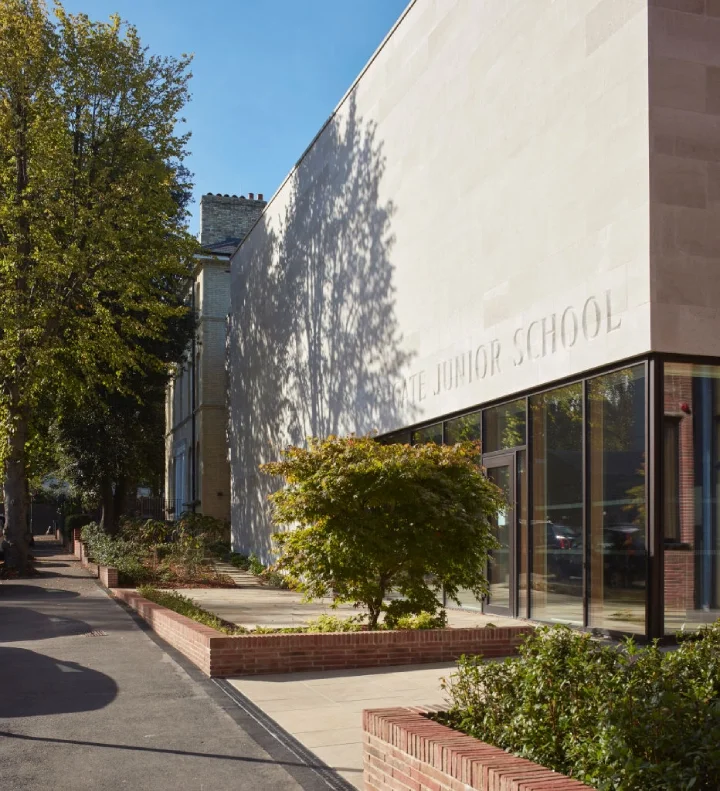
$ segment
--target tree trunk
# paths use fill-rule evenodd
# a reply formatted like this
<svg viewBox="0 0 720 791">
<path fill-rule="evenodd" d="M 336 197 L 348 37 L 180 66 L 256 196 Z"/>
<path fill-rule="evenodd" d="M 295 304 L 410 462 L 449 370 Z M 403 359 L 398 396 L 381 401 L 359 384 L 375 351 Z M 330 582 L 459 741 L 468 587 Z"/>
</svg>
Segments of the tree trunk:
<svg viewBox="0 0 720 791">
<path fill-rule="evenodd" d="M 115 531 L 116 520 L 115 509 L 115 501 L 112 482 L 109 478 L 104 478 L 101 487 L 101 499 L 102 509 L 100 527 L 107 533 L 112 535 Z"/>
<path fill-rule="evenodd" d="M 106 531 L 113 535 L 119 532 L 120 521 L 120 517 L 125 513 L 126 497 L 128 487 L 128 483 L 126 477 L 121 477 L 115 485 L 114 496 L 114 503 L 113 514 L 114 518 L 113 523 L 110 527 L 106 527 Z"/>
<path fill-rule="evenodd" d="M 375 630 L 377 627 L 380 615 L 382 611 L 382 606 L 384 599 L 385 590 L 383 589 L 379 597 L 371 601 L 367 602 L 369 613 L 368 626 L 369 630 Z"/>
<path fill-rule="evenodd" d="M 4 543 L 6 567 L 22 574 L 29 573 L 29 546 L 27 496 L 27 473 L 26 444 L 28 433 L 27 417 L 20 409 L 11 405 L 9 412 L 11 430 L 3 484 L 5 511 L 5 539 Z"/>
</svg>

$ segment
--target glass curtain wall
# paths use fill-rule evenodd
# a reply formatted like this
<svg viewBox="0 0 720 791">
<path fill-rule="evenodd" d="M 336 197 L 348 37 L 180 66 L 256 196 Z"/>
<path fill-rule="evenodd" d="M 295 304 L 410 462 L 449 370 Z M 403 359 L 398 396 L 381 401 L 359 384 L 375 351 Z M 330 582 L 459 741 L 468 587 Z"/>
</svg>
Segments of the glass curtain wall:
<svg viewBox="0 0 720 791">
<path fill-rule="evenodd" d="M 481 412 L 476 412 L 450 420 L 445 423 L 445 442 L 451 445 L 465 441 L 481 441 Z"/>
<path fill-rule="evenodd" d="M 588 383 L 587 427 L 589 448 L 588 480 L 590 540 L 589 626 L 626 632 L 644 633 L 646 629 L 646 508 L 645 451 L 646 447 L 645 382 L 645 366 L 639 365 L 634 367 L 592 379 Z"/>
<path fill-rule="evenodd" d="M 443 423 L 438 423 L 433 425 L 418 429 L 412 432 L 412 445 L 419 444 L 430 443 L 443 444 Z"/>
<path fill-rule="evenodd" d="M 646 629 L 647 563 L 646 534 L 646 367 L 644 363 L 413 430 L 412 443 L 482 440 L 483 454 L 511 452 L 515 460 L 513 556 L 509 561 L 518 616 L 642 635 Z M 714 619 L 720 612 L 720 437 L 720 368 L 666 363 L 662 479 L 664 493 L 665 631 Z M 459 592 L 462 607 L 481 608 L 481 604 L 467 591 Z M 408 435 L 397 432 L 394 439 L 405 442 Z"/>
<path fill-rule="evenodd" d="M 525 445 L 526 441 L 526 399 L 523 398 L 509 403 L 483 410 L 484 425 L 483 430 L 483 453 L 489 453 Z"/>
<path fill-rule="evenodd" d="M 532 515 L 531 519 L 532 545 L 531 614 L 532 619 L 584 625 L 583 587 L 583 394 L 582 383 L 578 383 L 529 398 L 532 442 Z"/>
<path fill-rule="evenodd" d="M 664 370 L 663 480 L 664 578 L 663 582 L 665 634 L 672 634 L 683 628 L 695 629 L 720 617 L 720 515 L 718 507 L 720 492 L 720 367 L 682 363 L 665 363 Z"/>
<path fill-rule="evenodd" d="M 453 444 L 464 441 L 481 441 L 481 412 L 474 412 L 445 422 L 445 440 L 447 444 Z M 468 589 L 460 589 L 457 594 L 461 606 L 470 609 L 481 609 L 482 603 Z"/>
</svg>

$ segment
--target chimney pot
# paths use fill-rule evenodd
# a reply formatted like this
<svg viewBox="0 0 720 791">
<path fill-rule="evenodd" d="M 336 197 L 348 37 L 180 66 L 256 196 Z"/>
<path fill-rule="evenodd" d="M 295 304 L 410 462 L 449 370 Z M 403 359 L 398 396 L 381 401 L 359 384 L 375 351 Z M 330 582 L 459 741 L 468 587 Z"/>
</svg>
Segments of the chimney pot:
<svg viewBox="0 0 720 791">
<path fill-rule="evenodd" d="M 253 192 L 249 192 L 249 199 L 253 200 L 254 198 L 254 194 Z"/>
<path fill-rule="evenodd" d="M 263 201 L 264 199 L 263 194 L 261 193 L 258 194 L 258 199 L 259 201 Z"/>
</svg>

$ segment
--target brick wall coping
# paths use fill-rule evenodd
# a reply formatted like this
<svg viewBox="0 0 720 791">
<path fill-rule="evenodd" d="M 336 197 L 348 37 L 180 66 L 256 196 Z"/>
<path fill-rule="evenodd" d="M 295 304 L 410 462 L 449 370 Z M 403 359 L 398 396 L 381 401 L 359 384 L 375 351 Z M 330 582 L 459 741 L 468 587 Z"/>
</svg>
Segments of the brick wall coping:
<svg viewBox="0 0 720 791">
<path fill-rule="evenodd" d="M 130 606 L 164 639 L 184 654 L 209 675 L 215 677 L 401 665 L 455 660 L 463 654 L 482 654 L 489 657 L 504 656 L 514 653 L 520 643 L 534 627 L 526 625 L 514 627 L 462 629 L 410 630 L 370 632 L 225 635 L 146 599 L 133 590 L 112 588 L 112 594 Z"/>
<path fill-rule="evenodd" d="M 363 712 L 363 742 L 364 786 L 367 791 L 405 791 L 409 789 L 429 789 L 436 791 L 582 791 L 589 786 L 438 723 L 428 717 L 438 710 L 421 707 L 369 709 Z"/>
</svg>

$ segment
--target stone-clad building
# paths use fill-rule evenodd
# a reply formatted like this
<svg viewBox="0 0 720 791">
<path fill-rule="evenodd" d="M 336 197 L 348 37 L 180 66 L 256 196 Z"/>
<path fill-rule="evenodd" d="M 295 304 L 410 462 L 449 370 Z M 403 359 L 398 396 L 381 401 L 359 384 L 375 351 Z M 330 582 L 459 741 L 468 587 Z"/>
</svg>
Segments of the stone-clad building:
<svg viewBox="0 0 720 791">
<path fill-rule="evenodd" d="M 493 0 L 470 2 L 414 0 L 323 127 L 232 258 L 229 352 L 232 529 L 235 548 L 269 556 L 271 526 L 265 498 L 274 483 L 258 473 L 258 466 L 308 435 L 377 431 L 386 442 L 454 442 L 462 438 L 481 439 L 487 473 L 505 490 L 509 505 L 494 523 L 501 546 L 489 567 L 490 595 L 483 603 L 461 594 L 462 606 L 506 615 L 656 637 L 715 619 L 720 613 L 720 6 L 716 0 Z"/>
<path fill-rule="evenodd" d="M 197 320 L 196 341 L 189 350 L 185 364 L 169 385 L 166 404 L 166 473 L 165 488 L 169 511 L 174 515 L 189 510 L 227 520 L 230 516 L 230 487 L 226 430 L 227 420 L 225 350 L 226 322 L 230 301 L 230 257 L 255 223 L 266 204 L 262 196 L 250 193 L 248 197 L 209 194 L 202 196 L 200 204 L 200 240 L 204 253 L 198 256 L 192 298 Z"/>
</svg>

